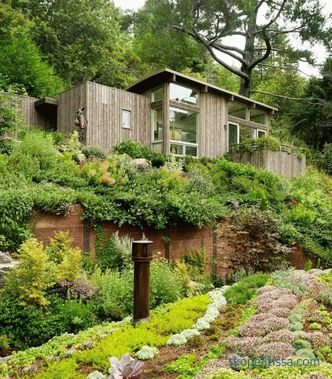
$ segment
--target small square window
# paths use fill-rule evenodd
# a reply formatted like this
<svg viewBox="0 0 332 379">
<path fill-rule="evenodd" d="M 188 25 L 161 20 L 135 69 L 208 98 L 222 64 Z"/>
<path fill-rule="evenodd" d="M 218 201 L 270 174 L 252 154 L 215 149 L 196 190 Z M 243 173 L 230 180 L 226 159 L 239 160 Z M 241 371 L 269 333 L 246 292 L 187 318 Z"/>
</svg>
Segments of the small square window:
<svg viewBox="0 0 332 379">
<path fill-rule="evenodd" d="M 122 112 L 122 128 L 129 129 L 131 128 L 131 111 L 123 109 Z"/>
</svg>

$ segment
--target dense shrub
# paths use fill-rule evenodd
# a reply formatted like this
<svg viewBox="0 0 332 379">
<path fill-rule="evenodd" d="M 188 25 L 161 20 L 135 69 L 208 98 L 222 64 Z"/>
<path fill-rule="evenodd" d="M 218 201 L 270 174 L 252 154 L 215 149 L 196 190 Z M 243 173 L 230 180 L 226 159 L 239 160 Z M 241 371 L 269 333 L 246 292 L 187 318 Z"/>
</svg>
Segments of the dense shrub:
<svg viewBox="0 0 332 379">
<path fill-rule="evenodd" d="M 100 269 L 96 269 L 96 270 L 91 277 L 91 282 L 99 288 L 98 297 L 96 301 L 96 309 L 101 319 L 114 319 L 118 320 L 128 315 L 132 312 L 133 302 L 133 271 L 129 270 L 126 270 L 121 273 L 117 271 L 106 270 L 103 274 Z"/>
<path fill-rule="evenodd" d="M 262 211 L 255 207 L 241 207 L 232 212 L 230 217 L 231 227 L 231 238 L 237 241 L 237 251 L 229 258 L 232 264 L 235 269 L 245 269 L 247 273 L 259 271 L 272 271 L 285 266 L 289 249 L 280 243 L 279 227 L 280 223 L 274 216 L 271 211 Z"/>
<path fill-rule="evenodd" d="M 121 238 L 117 232 L 109 236 L 106 236 L 104 231 L 99 227 L 96 231 L 96 243 L 95 248 L 97 261 L 102 270 L 109 269 L 118 269 L 122 270 L 125 268 L 129 268 L 131 264 L 131 239 L 126 236 Z"/>
<path fill-rule="evenodd" d="M 128 140 L 119 143 L 113 147 L 113 151 L 122 154 L 128 154 L 132 159 L 140 158 L 144 158 L 150 161 L 154 167 L 159 167 L 165 164 L 166 158 L 164 154 L 154 152 L 147 147 L 130 140 Z"/>
<path fill-rule="evenodd" d="M 84 154 L 87 159 L 92 159 L 97 158 L 103 160 L 104 160 L 107 158 L 107 154 L 104 150 L 99 147 L 95 146 L 83 145 L 81 149 L 82 153 Z"/>
<path fill-rule="evenodd" d="M 107 270 L 103 273 L 98 267 L 91 277 L 92 283 L 99 288 L 96 304 L 97 311 L 100 317 L 108 319 L 120 319 L 132 313 L 133 305 L 133 269 L 126 269 L 121 272 L 113 270 Z M 171 268 L 168 263 L 161 261 L 156 261 L 151 264 L 150 304 L 151 308 L 167 303 L 175 301 L 180 298 L 184 297 L 185 291 L 180 276 L 177 271 Z"/>
<path fill-rule="evenodd" d="M 19 251 L 19 265 L 15 268 L 7 275 L 4 290 L 11 298 L 17 298 L 20 305 L 27 305 L 46 306 L 48 302 L 45 296 L 46 290 L 54 285 L 53 278 L 53 267 L 50 263 L 41 243 L 39 243 L 35 238 L 31 238 L 22 245 Z"/>
<path fill-rule="evenodd" d="M 185 289 L 183 288 L 181 280 L 176 270 L 173 270 L 170 266 L 166 261 L 154 261 L 151 265 L 151 272 L 150 295 L 150 303 L 153 308 L 159 305 L 166 303 L 174 302 L 180 298 L 184 297 L 185 293 Z"/>
</svg>

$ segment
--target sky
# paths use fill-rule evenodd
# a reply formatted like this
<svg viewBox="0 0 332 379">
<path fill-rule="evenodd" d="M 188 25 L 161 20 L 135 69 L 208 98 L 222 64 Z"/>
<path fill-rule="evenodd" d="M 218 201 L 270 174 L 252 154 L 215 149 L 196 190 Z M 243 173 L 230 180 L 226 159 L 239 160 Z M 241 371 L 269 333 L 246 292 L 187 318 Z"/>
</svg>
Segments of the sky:
<svg viewBox="0 0 332 379">
<path fill-rule="evenodd" d="M 299 40 L 295 38 L 291 38 L 291 42 L 294 47 L 302 48 L 304 47 L 307 49 L 312 51 L 317 64 L 322 64 L 325 60 L 327 56 L 326 50 L 323 45 L 310 46 L 309 44 L 305 45 Z M 131 10 L 136 10 L 144 5 L 145 0 L 113 0 L 116 5 L 120 7 L 124 10 L 130 9 Z M 319 75 L 319 68 L 311 66 L 308 64 L 300 62 L 299 69 L 307 76 L 315 75 L 315 76 Z M 323 6 L 324 12 L 327 16 L 328 15 L 332 14 L 332 0 L 320 0 L 320 2 Z M 231 39 L 226 42 L 232 42 L 238 46 L 242 44 L 242 40 L 235 40 L 238 37 L 232 37 L 234 40 L 232 41 Z M 227 56 L 223 56 L 228 63 L 236 65 L 238 63 Z"/>
</svg>

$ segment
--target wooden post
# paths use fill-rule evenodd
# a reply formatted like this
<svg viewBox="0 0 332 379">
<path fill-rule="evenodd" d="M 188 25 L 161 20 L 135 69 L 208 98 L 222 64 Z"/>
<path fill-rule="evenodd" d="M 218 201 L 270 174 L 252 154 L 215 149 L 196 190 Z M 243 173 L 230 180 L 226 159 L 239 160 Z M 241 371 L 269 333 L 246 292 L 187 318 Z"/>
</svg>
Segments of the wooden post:
<svg viewBox="0 0 332 379">
<path fill-rule="evenodd" d="M 150 263 L 152 259 L 152 253 L 150 247 L 152 241 L 143 239 L 141 240 L 132 242 L 132 259 L 134 263 L 134 310 L 133 319 L 134 323 L 146 321 L 149 316 L 150 284 Z"/>
</svg>

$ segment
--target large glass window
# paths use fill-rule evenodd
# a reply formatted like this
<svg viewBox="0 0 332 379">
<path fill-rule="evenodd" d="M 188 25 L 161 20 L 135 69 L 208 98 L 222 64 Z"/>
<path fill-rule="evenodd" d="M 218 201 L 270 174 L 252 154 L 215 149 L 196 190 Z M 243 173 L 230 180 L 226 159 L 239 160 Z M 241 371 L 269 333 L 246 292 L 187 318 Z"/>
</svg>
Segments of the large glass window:
<svg viewBox="0 0 332 379">
<path fill-rule="evenodd" d="M 163 116 L 162 109 L 153 109 L 151 112 L 152 133 L 152 141 L 162 141 L 163 139 Z"/>
<path fill-rule="evenodd" d="M 228 103 L 228 115 L 231 116 L 244 119 L 246 118 L 246 110 L 247 108 L 245 104 L 234 101 Z"/>
<path fill-rule="evenodd" d="M 163 99 L 163 88 L 162 86 L 154 88 L 151 92 L 151 102 L 162 101 Z"/>
<path fill-rule="evenodd" d="M 170 139 L 175 141 L 179 141 L 197 144 L 197 113 L 185 110 L 182 110 L 175 108 L 170 107 Z"/>
<path fill-rule="evenodd" d="M 228 141 L 229 145 L 239 144 L 239 125 L 234 123 L 228 123 Z"/>
<path fill-rule="evenodd" d="M 157 109 L 152 109 L 151 112 L 151 136 L 152 146 L 151 146 L 153 151 L 160 153 L 163 151 L 163 113 L 161 108 Z"/>
<path fill-rule="evenodd" d="M 171 107 L 170 110 L 170 152 L 173 154 L 185 156 L 186 155 L 194 156 L 198 156 L 197 123 L 197 119 L 198 113 L 179 109 Z"/>
<path fill-rule="evenodd" d="M 265 119 L 266 113 L 264 111 L 257 109 L 251 109 L 250 112 L 250 121 L 257 122 L 255 123 L 265 124 Z"/>
<path fill-rule="evenodd" d="M 244 125 L 240 125 L 240 143 L 242 143 L 250 139 L 254 138 L 254 129 L 251 127 Z"/>
<path fill-rule="evenodd" d="M 178 84 L 170 83 L 170 100 L 191 104 L 197 104 L 198 102 L 198 90 L 179 85 Z"/>
</svg>

